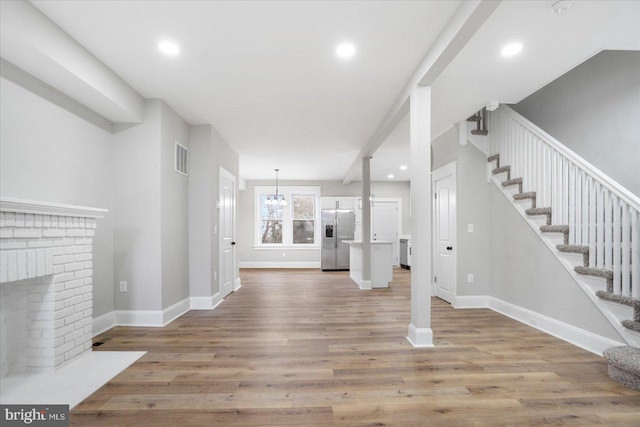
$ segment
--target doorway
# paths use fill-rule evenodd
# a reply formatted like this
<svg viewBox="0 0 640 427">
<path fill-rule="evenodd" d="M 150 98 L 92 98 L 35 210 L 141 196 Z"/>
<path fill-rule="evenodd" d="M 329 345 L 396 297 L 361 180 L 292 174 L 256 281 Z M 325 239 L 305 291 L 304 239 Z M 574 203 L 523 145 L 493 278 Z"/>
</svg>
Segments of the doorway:
<svg viewBox="0 0 640 427">
<path fill-rule="evenodd" d="M 235 246 L 236 232 L 236 177 L 223 168 L 220 168 L 219 181 L 219 201 L 220 205 L 219 214 L 219 220 L 220 238 L 219 243 L 220 297 L 224 298 L 233 291 L 237 276 L 236 250 Z"/>
<path fill-rule="evenodd" d="M 435 295 L 451 304 L 455 304 L 456 290 L 456 246 L 457 242 L 456 235 L 456 193 L 457 177 L 456 172 L 457 166 L 456 162 L 452 162 L 432 172 L 432 185 L 434 197 L 433 204 L 433 262 Z"/>
</svg>

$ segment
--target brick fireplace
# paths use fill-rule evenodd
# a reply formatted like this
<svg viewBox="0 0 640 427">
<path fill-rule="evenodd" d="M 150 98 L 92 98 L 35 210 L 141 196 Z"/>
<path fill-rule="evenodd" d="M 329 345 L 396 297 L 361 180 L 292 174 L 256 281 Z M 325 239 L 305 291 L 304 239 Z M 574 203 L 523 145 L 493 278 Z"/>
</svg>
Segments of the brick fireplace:
<svg viewBox="0 0 640 427">
<path fill-rule="evenodd" d="M 6 198 L 0 198 L 0 377 L 27 372 L 49 372 L 91 350 L 92 342 L 92 301 L 93 241 L 95 234 L 97 219 L 104 217 L 107 210 Z"/>
</svg>

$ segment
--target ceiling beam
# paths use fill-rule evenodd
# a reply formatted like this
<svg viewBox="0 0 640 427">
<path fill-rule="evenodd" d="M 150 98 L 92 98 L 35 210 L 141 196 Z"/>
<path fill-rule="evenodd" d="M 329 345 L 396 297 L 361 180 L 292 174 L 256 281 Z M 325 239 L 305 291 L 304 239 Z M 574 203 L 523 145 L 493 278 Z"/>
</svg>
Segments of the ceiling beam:
<svg viewBox="0 0 640 427">
<path fill-rule="evenodd" d="M 500 4 L 502 0 L 474 0 L 472 1 L 463 1 L 439 35 L 405 86 L 403 90 L 365 146 L 356 157 L 343 180 L 343 185 L 347 185 L 358 178 L 360 171 L 362 158 L 372 156 L 409 110 L 409 96 L 414 87 L 431 85 L 451 62 Z"/>
<path fill-rule="evenodd" d="M 113 123 L 134 123 L 142 121 L 144 108 L 144 98 L 114 72 L 28 1 L 2 1 L 2 12 L 0 16 L 0 48 L 4 59 L 30 75 L 68 96 Z"/>
</svg>

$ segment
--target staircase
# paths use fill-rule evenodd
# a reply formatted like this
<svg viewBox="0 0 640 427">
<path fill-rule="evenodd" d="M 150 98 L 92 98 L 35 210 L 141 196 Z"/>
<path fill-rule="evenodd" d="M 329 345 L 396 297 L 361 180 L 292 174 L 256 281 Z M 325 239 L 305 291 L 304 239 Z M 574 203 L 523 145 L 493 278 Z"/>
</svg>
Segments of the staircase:
<svg viewBox="0 0 640 427">
<path fill-rule="evenodd" d="M 538 229 L 540 236 L 555 248 L 555 254 L 629 345 L 640 348 L 640 198 L 629 192 L 515 111 L 503 105 L 497 111 L 477 113 L 468 121 L 483 122 L 482 131 L 487 129 L 486 120 L 491 131 L 483 143 L 488 155 L 488 178 L 503 190 L 510 193 L 515 205 L 522 205 L 526 215 Z M 487 133 L 471 131 L 472 135 L 487 135 Z"/>
</svg>

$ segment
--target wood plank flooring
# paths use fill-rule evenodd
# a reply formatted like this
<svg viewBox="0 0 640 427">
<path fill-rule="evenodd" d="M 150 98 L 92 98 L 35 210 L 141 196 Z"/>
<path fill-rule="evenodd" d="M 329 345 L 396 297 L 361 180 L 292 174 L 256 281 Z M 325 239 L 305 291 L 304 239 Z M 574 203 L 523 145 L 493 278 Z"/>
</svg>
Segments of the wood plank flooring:
<svg viewBox="0 0 640 427">
<path fill-rule="evenodd" d="M 391 289 L 360 291 L 345 272 L 321 272 L 317 270 L 241 270 L 242 288 L 230 296 L 213 311 L 191 311 L 164 328 L 115 328 L 94 339 L 103 342 L 95 351 L 144 350 L 148 353 L 71 411 L 71 425 L 166 426 L 396 426 L 485 426 L 574 425 L 640 426 L 640 394 L 609 380 L 604 359 L 486 309 L 455 310 L 441 300 L 433 299 L 432 315 L 435 349 L 414 349 L 405 338 L 409 321 L 409 271 L 396 269 Z"/>
</svg>

